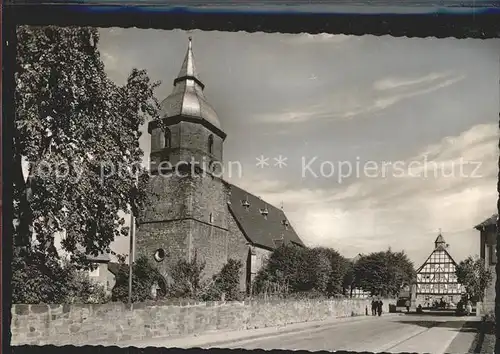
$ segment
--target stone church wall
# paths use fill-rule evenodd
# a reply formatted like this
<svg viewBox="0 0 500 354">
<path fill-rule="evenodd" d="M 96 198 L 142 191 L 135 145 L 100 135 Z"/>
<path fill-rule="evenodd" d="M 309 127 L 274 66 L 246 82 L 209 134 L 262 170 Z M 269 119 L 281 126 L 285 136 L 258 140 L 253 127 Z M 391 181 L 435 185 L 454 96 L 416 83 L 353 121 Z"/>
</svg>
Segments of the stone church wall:
<svg viewBox="0 0 500 354">
<path fill-rule="evenodd" d="M 200 259 L 206 262 L 205 274 L 207 278 L 218 272 L 227 260 L 228 237 L 227 232 L 227 201 L 228 195 L 227 186 L 219 179 L 206 175 L 201 175 L 186 177 L 172 175 L 170 176 L 154 176 L 150 182 L 149 187 L 150 200 L 139 218 L 140 225 L 136 233 L 136 251 L 138 255 L 144 254 L 155 263 L 164 275 L 181 259 L 187 259 L 196 252 Z M 162 247 L 166 252 L 166 259 L 159 264 L 154 261 L 154 251 Z"/>
<path fill-rule="evenodd" d="M 250 248 L 249 241 L 247 240 L 234 219 L 228 210 L 229 215 L 228 222 L 228 258 L 242 261 L 243 266 L 240 275 L 240 291 L 247 291 L 247 280 L 249 264 L 249 252 Z"/>
<path fill-rule="evenodd" d="M 150 260 L 158 268 L 162 275 L 166 276 L 179 259 L 188 259 L 189 241 L 189 231 L 192 226 L 190 220 L 177 220 L 171 221 L 145 224 L 141 225 L 137 231 L 136 246 L 136 260 L 139 255 L 146 255 Z M 163 262 L 156 262 L 154 259 L 154 252 L 159 248 L 165 249 L 166 256 Z"/>
</svg>

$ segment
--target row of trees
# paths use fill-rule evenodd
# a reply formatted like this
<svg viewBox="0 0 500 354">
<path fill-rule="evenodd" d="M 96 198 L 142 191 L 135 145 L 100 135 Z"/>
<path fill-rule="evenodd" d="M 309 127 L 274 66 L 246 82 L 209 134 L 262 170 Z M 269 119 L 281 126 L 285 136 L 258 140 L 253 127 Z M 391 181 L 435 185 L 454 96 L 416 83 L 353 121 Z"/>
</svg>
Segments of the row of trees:
<svg viewBox="0 0 500 354">
<path fill-rule="evenodd" d="M 361 288 L 376 296 L 397 296 L 403 287 L 410 284 L 415 278 L 415 271 L 413 265 L 404 252 L 394 252 L 390 250 L 363 255 L 354 262 L 342 256 L 334 249 L 322 247 L 312 248 L 304 248 L 291 245 L 283 245 L 271 254 L 266 264 L 259 272 L 256 277 L 252 289 L 254 294 L 278 293 L 282 294 L 313 293 L 325 296 L 351 296 L 350 292 L 355 288 Z"/>
</svg>

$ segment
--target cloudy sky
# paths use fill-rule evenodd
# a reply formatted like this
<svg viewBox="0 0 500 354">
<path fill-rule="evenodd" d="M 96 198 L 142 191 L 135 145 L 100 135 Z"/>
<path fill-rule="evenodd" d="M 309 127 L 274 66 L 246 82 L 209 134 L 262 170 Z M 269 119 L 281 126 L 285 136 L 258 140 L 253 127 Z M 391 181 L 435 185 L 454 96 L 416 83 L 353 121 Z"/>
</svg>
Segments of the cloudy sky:
<svg viewBox="0 0 500 354">
<path fill-rule="evenodd" d="M 289 219 L 305 243 L 311 246 L 320 245 L 334 247 L 347 257 L 391 247 L 395 250 L 404 249 L 418 266 L 427 258 L 440 227 L 456 261 L 479 253 L 479 234 L 472 227 L 495 213 L 496 203 L 500 44 L 498 40 L 418 39 L 366 36 L 360 37 L 337 35 L 291 35 L 235 32 L 170 31 L 114 28 L 101 30 L 100 50 L 110 77 L 121 85 L 133 67 L 146 69 L 153 79 L 163 81 L 156 95 L 161 100 L 170 93 L 187 49 L 188 36 L 192 36 L 195 61 L 208 100 L 216 110 L 227 137 L 224 146 L 225 165 L 241 163 L 242 174 L 226 171 L 226 179 L 277 206 L 282 202 Z M 127 252 L 128 239 L 116 240 L 115 251 Z M 147 158 L 149 151 L 149 136 L 145 129 L 142 144 Z M 268 166 L 255 166 L 259 156 L 267 158 Z M 286 166 L 275 166 L 275 158 L 284 157 Z"/>
</svg>

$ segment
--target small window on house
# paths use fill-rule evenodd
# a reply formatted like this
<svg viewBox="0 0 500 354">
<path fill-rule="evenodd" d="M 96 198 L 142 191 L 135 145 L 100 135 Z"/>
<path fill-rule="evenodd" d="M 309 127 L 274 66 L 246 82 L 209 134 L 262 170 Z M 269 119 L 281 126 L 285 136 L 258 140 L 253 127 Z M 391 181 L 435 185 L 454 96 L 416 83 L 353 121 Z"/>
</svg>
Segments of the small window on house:
<svg viewBox="0 0 500 354">
<path fill-rule="evenodd" d="M 261 216 L 262 214 L 266 220 L 269 213 L 267 209 L 267 207 L 263 209 L 260 209 Z"/>
<path fill-rule="evenodd" d="M 246 208 L 244 209 L 248 209 L 250 206 L 250 204 L 248 200 L 247 199 L 240 201 L 242 202 L 242 206 Z"/>
<path fill-rule="evenodd" d="M 208 139 L 208 152 L 209 154 L 213 154 L 213 146 L 214 142 L 213 135 L 210 135 Z"/>
<path fill-rule="evenodd" d="M 164 135 L 164 147 L 166 148 L 170 148 L 171 146 L 171 133 L 170 129 L 166 128 Z"/>
<path fill-rule="evenodd" d="M 98 277 L 99 275 L 99 267 L 98 267 L 93 270 L 89 270 L 89 276 L 94 277 Z"/>
<path fill-rule="evenodd" d="M 213 217 L 213 213 L 210 213 L 209 218 L 209 222 L 212 223 L 213 223 L 214 218 Z"/>
</svg>

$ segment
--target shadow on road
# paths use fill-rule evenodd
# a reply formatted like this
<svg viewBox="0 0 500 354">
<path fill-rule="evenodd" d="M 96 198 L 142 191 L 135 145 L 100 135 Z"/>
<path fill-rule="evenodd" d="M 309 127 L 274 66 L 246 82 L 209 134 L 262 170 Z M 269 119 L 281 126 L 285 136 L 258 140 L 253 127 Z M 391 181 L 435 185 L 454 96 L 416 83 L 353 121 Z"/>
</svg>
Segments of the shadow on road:
<svg viewBox="0 0 500 354">
<path fill-rule="evenodd" d="M 448 328 L 456 331 L 465 332 L 472 332 L 477 333 L 480 325 L 481 321 L 477 320 L 471 320 L 463 319 L 467 322 L 461 326 L 462 321 L 455 319 L 447 321 L 445 320 L 435 320 L 413 319 L 412 320 L 410 316 L 397 321 L 404 325 L 411 325 L 423 327 L 428 328 L 439 326 L 441 328 Z"/>
<path fill-rule="evenodd" d="M 405 315 L 410 316 L 437 316 L 454 317 L 458 317 L 455 315 L 455 311 L 451 310 L 426 310 L 421 313 L 413 312 L 408 312 L 410 313 L 404 312 Z"/>
</svg>

